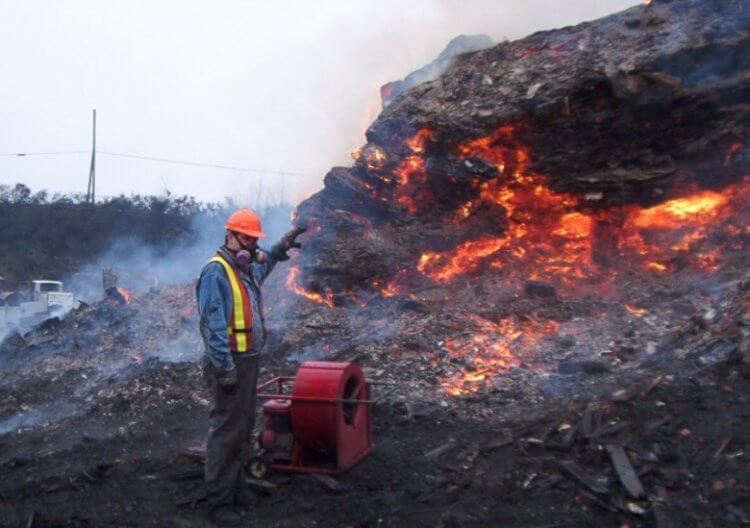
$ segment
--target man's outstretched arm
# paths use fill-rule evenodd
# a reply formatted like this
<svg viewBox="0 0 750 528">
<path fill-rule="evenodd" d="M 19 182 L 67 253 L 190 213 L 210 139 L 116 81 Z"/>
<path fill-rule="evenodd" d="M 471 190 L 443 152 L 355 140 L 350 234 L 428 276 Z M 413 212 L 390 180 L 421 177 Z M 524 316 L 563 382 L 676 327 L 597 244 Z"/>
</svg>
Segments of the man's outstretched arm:
<svg viewBox="0 0 750 528">
<path fill-rule="evenodd" d="M 263 283 L 278 262 L 285 261 L 290 258 L 287 252 L 293 248 L 301 248 L 301 244 L 295 239 L 307 230 L 305 228 L 295 227 L 284 235 L 271 249 L 268 253 L 268 258 L 265 262 L 253 266 L 253 272 L 256 280 L 259 285 Z"/>
</svg>

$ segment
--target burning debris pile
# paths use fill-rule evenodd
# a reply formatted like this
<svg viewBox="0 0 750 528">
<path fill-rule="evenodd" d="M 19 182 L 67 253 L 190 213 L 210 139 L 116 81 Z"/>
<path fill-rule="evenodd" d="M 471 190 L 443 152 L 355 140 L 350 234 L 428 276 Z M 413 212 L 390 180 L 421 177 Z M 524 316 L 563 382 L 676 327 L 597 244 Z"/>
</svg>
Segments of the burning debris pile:
<svg viewBox="0 0 750 528">
<path fill-rule="evenodd" d="M 749 8 L 743 1 L 653 2 L 589 24 L 536 35 L 465 55 L 438 79 L 417 86 L 392 102 L 367 132 L 368 143 L 354 154 L 355 164 L 349 168 L 335 168 L 326 176 L 324 189 L 299 206 L 297 223 L 310 226 L 306 251 L 295 261 L 285 283 L 306 305 L 317 304 L 333 310 L 361 308 L 373 316 L 400 302 L 434 314 L 437 305 L 446 303 L 473 333 L 468 337 L 434 326 L 430 353 L 441 347 L 473 364 L 465 379 L 494 377 L 499 371 L 530 361 L 542 342 L 559 335 L 570 316 L 558 308 L 590 299 L 624 307 L 649 289 L 700 282 L 721 270 L 741 274 L 749 235 L 747 195 L 750 190 L 750 149 L 747 145 L 748 105 Z M 545 318 L 509 307 L 523 296 L 549 312 Z M 496 313 L 488 318 L 482 304 L 494 304 Z M 548 306 L 558 302 L 557 313 Z"/>
<path fill-rule="evenodd" d="M 335 480 L 279 479 L 261 489 L 268 497 L 252 508 L 268 525 L 445 526 L 668 526 L 747 523 L 747 426 L 741 417 L 750 387 L 750 209 L 747 198 L 750 187 L 750 6 L 743 0 L 655 0 L 617 15 L 459 56 L 441 76 L 394 97 L 370 130 L 351 167 L 335 167 L 326 176 L 324 189 L 299 205 L 294 223 L 307 227 L 301 251 L 276 269 L 264 286 L 269 334 L 264 367 L 285 375 L 305 359 L 358 360 L 370 379 L 398 383 L 399 392 L 376 409 L 376 453 L 347 475 L 345 485 Z M 0 362 L 14 374 L 0 379 L 0 469 L 9 476 L 0 486 L 0 496 L 32 508 L 52 525 L 150 524 L 164 517 L 195 526 L 203 499 L 200 466 L 179 454 L 203 441 L 207 400 L 196 359 L 201 356 L 192 285 L 140 293 L 108 287 L 106 300 L 1 343 Z M 28 514 L 0 501 L 0 517 L 26 522 Z M 90 505 L 98 502 L 118 504 L 105 512 Z M 54 497 L 55 511 L 45 506 L 46 497 Z"/>
</svg>

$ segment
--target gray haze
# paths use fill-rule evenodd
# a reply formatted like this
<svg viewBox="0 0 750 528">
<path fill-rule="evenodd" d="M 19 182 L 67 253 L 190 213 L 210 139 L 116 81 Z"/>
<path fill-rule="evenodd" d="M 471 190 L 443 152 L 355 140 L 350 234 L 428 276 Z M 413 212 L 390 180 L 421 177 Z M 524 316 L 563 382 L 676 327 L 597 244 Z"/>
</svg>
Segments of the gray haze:
<svg viewBox="0 0 750 528">
<path fill-rule="evenodd" d="M 264 192 L 297 201 L 319 188 L 325 171 L 335 164 L 350 164 L 349 151 L 363 143 L 363 132 L 379 111 L 379 86 L 398 79 L 434 59 L 451 38 L 459 34 L 487 33 L 496 41 L 519 38 L 537 30 L 559 27 L 592 19 L 635 5 L 635 0 L 453 0 L 265 1 L 210 1 L 1 0 L 0 43 L 3 53 L 0 99 L 0 153 L 89 150 L 91 139 L 91 108 L 98 110 L 98 148 L 107 151 L 300 173 L 307 176 L 281 177 L 100 156 L 97 165 L 98 195 L 174 192 L 214 201 L 231 194 L 239 201 L 253 201 L 261 179 Z M 24 183 L 36 190 L 47 189 L 53 192 L 85 192 L 90 158 L 85 153 L 64 156 L 0 157 L 0 184 Z"/>
</svg>

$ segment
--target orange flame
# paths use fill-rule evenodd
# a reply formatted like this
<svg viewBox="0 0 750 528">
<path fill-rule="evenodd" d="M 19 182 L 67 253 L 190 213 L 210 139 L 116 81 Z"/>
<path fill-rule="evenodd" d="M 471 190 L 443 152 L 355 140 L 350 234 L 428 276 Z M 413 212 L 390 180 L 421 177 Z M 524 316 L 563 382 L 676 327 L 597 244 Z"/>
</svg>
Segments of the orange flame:
<svg viewBox="0 0 750 528">
<path fill-rule="evenodd" d="M 486 202 L 504 208 L 508 222 L 507 228 L 495 237 L 485 235 L 477 239 L 463 242 L 448 252 L 424 252 L 417 263 L 418 270 L 437 282 L 447 282 L 485 267 L 507 270 L 524 278 L 560 282 L 572 288 L 579 288 L 581 280 L 599 279 L 602 284 L 610 280 L 614 273 L 599 268 L 594 258 L 597 241 L 608 240 L 627 266 L 641 266 L 658 274 L 669 271 L 667 263 L 679 253 L 691 253 L 693 267 L 710 272 L 719 268 L 721 250 L 696 251 L 697 245 L 719 230 L 730 236 L 745 229 L 728 221 L 732 210 L 741 206 L 743 197 L 750 189 L 750 177 L 721 191 L 697 190 L 691 194 L 650 208 L 627 206 L 621 208 L 621 228 L 611 233 L 612 237 L 600 236 L 617 216 L 616 211 L 581 212 L 578 196 L 551 191 L 545 177 L 531 171 L 529 150 L 515 139 L 516 126 L 506 125 L 488 136 L 460 144 L 456 148 L 461 158 L 479 157 L 497 166 L 498 177 L 479 185 L 479 197 L 461 205 L 453 216 L 454 223 L 466 220 Z M 399 173 L 402 184 L 396 198 L 413 213 L 417 203 L 425 203 L 420 195 L 424 174 L 424 161 L 415 154 L 406 158 Z M 417 137 L 430 138 L 425 132 L 406 141 L 407 145 L 414 145 Z M 407 171 L 408 167 L 421 168 L 421 172 Z M 736 242 L 731 247 L 743 246 Z"/>
<path fill-rule="evenodd" d="M 728 186 L 720 192 L 699 190 L 684 197 L 672 199 L 651 208 L 631 208 L 623 227 L 623 234 L 620 245 L 624 250 L 651 257 L 645 264 L 646 269 L 662 274 L 670 270 L 665 263 L 678 255 L 689 256 L 694 267 L 711 273 L 720 267 L 722 249 L 729 247 L 740 250 L 745 244 L 738 236 L 742 233 L 742 219 L 738 214 L 750 188 L 750 178 L 746 177 L 743 181 Z M 725 241 L 716 243 L 711 249 L 701 249 L 701 243 L 717 235 Z"/>
<path fill-rule="evenodd" d="M 395 169 L 394 173 L 397 177 L 397 187 L 394 194 L 395 201 L 406 208 L 410 214 L 414 214 L 420 210 L 419 203 L 426 200 L 424 184 L 427 177 L 423 155 L 426 149 L 426 143 L 432 136 L 431 130 L 424 128 L 405 141 L 406 146 L 413 153 L 404 158 L 399 167 Z"/>
<path fill-rule="evenodd" d="M 640 317 L 648 313 L 648 310 L 644 308 L 640 308 L 625 304 L 624 306 L 626 311 L 629 313 L 638 317 Z"/>
<path fill-rule="evenodd" d="M 687 223 L 694 225 L 704 224 L 716 218 L 719 213 L 721 207 L 727 203 L 728 197 L 712 191 L 700 191 L 688 197 L 670 200 L 660 205 L 638 211 L 631 217 L 630 221 L 634 227 L 643 229 L 652 228 L 673 229 L 682 227 Z"/>
<path fill-rule="evenodd" d="M 385 298 L 393 297 L 398 294 L 400 290 L 396 281 L 391 281 L 384 286 L 380 291 L 381 295 Z"/>
<path fill-rule="evenodd" d="M 508 239 L 500 238 L 484 238 L 477 240 L 471 240 L 464 243 L 452 252 L 445 254 L 428 252 L 421 255 L 417 267 L 420 272 L 427 274 L 436 281 L 447 282 L 460 275 L 476 270 L 485 257 L 495 254 L 508 243 Z"/>
<path fill-rule="evenodd" d="M 484 386 L 484 382 L 490 380 L 503 371 L 520 365 L 524 355 L 530 353 L 544 336 L 556 332 L 559 325 L 552 321 L 543 322 L 537 320 L 521 323 L 511 317 L 501 318 L 497 323 L 472 315 L 472 322 L 477 330 L 468 338 L 459 338 L 448 340 L 444 347 L 453 358 L 464 358 L 471 367 L 452 374 L 441 383 L 442 388 L 454 396 L 477 392 Z"/>
<path fill-rule="evenodd" d="M 117 290 L 121 296 L 122 296 L 125 301 L 126 305 L 131 303 L 132 296 L 130 292 L 124 288 L 122 287 L 117 287 Z"/>
<path fill-rule="evenodd" d="M 333 307 L 334 305 L 333 294 L 329 291 L 322 293 L 307 290 L 297 285 L 296 281 L 300 271 L 298 267 L 291 267 L 286 280 L 286 285 L 287 289 L 318 304 L 323 304 L 329 307 Z"/>
<path fill-rule="evenodd" d="M 426 180 L 426 176 L 424 160 L 421 156 L 407 156 L 398 168 L 394 172 L 398 178 L 398 186 L 394 195 L 395 201 L 405 207 L 411 215 L 419 211 L 419 199 L 422 195 L 421 190 Z"/>
<path fill-rule="evenodd" d="M 668 271 L 668 267 L 665 265 L 661 263 L 653 261 L 651 261 L 646 263 L 646 268 L 657 273 L 664 273 Z"/>
<path fill-rule="evenodd" d="M 490 268 L 503 270 L 508 279 L 538 280 L 565 284 L 572 293 L 587 283 L 594 283 L 598 293 L 614 285 L 619 270 L 645 269 L 660 275 L 679 269 L 685 261 L 695 268 L 710 272 L 720 268 L 724 248 L 743 250 L 750 230 L 743 219 L 747 213 L 746 199 L 750 186 L 750 176 L 719 191 L 689 189 L 685 194 L 652 207 L 632 205 L 613 206 L 606 210 L 584 208 L 578 195 L 554 192 L 546 177 L 533 171 L 529 149 L 516 138 L 521 126 L 507 124 L 488 136 L 458 144 L 455 150 L 462 159 L 477 157 L 495 165 L 498 175 L 489 181 L 475 182 L 476 196 L 458 207 L 450 220 L 457 224 L 485 210 L 505 210 L 505 220 L 495 234 L 486 232 L 470 240 L 463 240 L 447 251 L 426 251 L 418 259 L 416 270 L 435 281 L 446 283 L 464 275 Z M 477 317 L 472 321 L 476 331 L 469 337 L 461 336 L 448 340 L 444 347 L 451 356 L 466 359 L 467 368 L 446 378 L 441 385 L 448 393 L 458 395 L 476 391 L 501 371 L 520 364 L 524 355 L 532 351 L 544 336 L 557 330 L 557 323 L 535 320 L 522 323 L 507 317 L 496 323 Z M 413 214 L 431 203 L 425 156 L 432 131 L 424 128 L 403 143 L 409 151 L 395 170 L 377 177 L 395 187 L 390 198 Z M 383 297 L 390 297 L 400 291 L 397 275 L 387 286 L 374 282 Z M 627 312 L 639 318 L 649 312 L 644 308 L 625 305 Z M 602 266 L 601 262 L 617 264 L 617 268 Z M 732 147 L 730 159 L 738 147 Z"/>
<path fill-rule="evenodd" d="M 455 249 L 446 253 L 425 252 L 418 261 L 418 269 L 436 281 L 447 282 L 458 276 L 475 271 L 485 264 L 500 269 L 512 262 L 523 262 L 527 278 L 546 279 L 557 277 L 582 278 L 592 271 L 592 237 L 596 222 L 590 215 L 570 210 L 578 203 L 574 197 L 552 192 L 547 186 L 544 178 L 531 172 L 528 167 L 530 157 L 526 148 L 517 144 L 513 138 L 515 127 L 509 125 L 500 128 L 492 135 L 458 145 L 457 150 L 462 157 L 480 157 L 496 165 L 499 177 L 480 185 L 480 197 L 461 206 L 456 216 L 457 221 L 468 218 L 483 203 L 488 202 L 501 206 L 506 212 L 509 222 L 506 232 L 501 235 L 464 242 Z M 529 268 L 528 263 L 537 264 Z"/>
<path fill-rule="evenodd" d="M 378 289 L 380 295 L 384 298 L 388 298 L 392 297 L 396 295 L 401 291 L 397 283 L 397 280 L 393 280 L 384 285 L 379 281 L 373 281 L 373 286 Z"/>
<path fill-rule="evenodd" d="M 432 138 L 432 131 L 427 128 L 421 128 L 416 134 L 406 141 L 406 145 L 413 153 L 418 154 L 424 154 L 426 146 L 426 142 Z"/>
<path fill-rule="evenodd" d="M 365 164 L 370 171 L 381 171 L 387 163 L 388 159 L 386 152 L 379 147 L 374 145 L 375 146 L 369 146 L 362 151 L 360 153 L 359 157 L 364 156 Z"/>
</svg>

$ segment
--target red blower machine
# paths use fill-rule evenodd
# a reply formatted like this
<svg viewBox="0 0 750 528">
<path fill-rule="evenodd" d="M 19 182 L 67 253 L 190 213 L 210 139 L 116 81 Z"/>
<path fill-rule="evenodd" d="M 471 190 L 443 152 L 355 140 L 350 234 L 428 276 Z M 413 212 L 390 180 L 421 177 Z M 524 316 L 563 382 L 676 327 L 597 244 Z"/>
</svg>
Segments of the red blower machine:
<svg viewBox="0 0 750 528">
<path fill-rule="evenodd" d="M 269 469 L 313 473 L 339 473 L 350 468 L 373 450 L 372 409 L 375 400 L 371 399 L 371 385 L 388 385 L 365 380 L 360 367 L 353 362 L 326 362 L 311 361 L 303 363 L 295 377 L 279 376 L 258 385 L 258 398 L 266 401 L 263 406 L 263 429 L 258 441 L 262 453 L 250 461 L 250 472 L 257 478 L 263 478 Z"/>
</svg>

